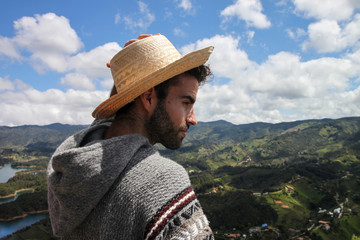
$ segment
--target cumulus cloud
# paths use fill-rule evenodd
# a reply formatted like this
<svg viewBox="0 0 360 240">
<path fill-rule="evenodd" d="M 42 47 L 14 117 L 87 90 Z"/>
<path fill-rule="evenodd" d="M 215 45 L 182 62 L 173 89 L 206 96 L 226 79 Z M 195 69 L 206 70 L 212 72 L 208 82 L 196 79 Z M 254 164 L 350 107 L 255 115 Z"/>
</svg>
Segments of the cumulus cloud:
<svg viewBox="0 0 360 240">
<path fill-rule="evenodd" d="M 130 29 L 134 31 L 138 30 L 145 31 L 152 23 L 155 19 L 155 15 L 150 11 L 147 4 L 141 1 L 138 1 L 139 11 L 135 16 L 124 16 L 123 20 L 125 24 L 125 28 Z"/>
<path fill-rule="evenodd" d="M 93 83 L 86 75 L 78 73 L 70 73 L 65 76 L 66 77 L 61 78 L 61 84 L 71 86 L 77 89 L 90 90 L 95 90 L 95 86 Z"/>
<path fill-rule="evenodd" d="M 100 81 L 100 86 L 106 89 L 110 89 L 112 85 L 110 87 L 109 80 L 113 80 L 110 71 L 110 69 L 106 67 L 106 64 L 121 48 L 116 42 L 111 42 L 95 48 L 87 52 L 81 52 L 73 56 L 68 56 L 67 67 L 68 71 L 65 76 L 61 80 L 61 84 L 75 89 L 86 90 L 96 90 L 96 82 Z"/>
<path fill-rule="evenodd" d="M 93 120 L 91 113 L 99 103 L 108 97 L 108 91 L 83 91 L 70 89 L 65 92 L 57 89 L 49 89 L 45 91 L 39 91 L 30 87 L 22 90 L 15 88 L 0 94 L 0 107 L 3 113 L 0 121 L 0 125 L 6 125 L 10 126 L 28 124 L 37 124 L 42 125 L 57 122 L 72 124 L 89 124 Z"/>
<path fill-rule="evenodd" d="M 360 7 L 360 2 L 356 0 L 323 0 L 319 1 L 309 0 L 292 0 L 296 8 L 297 12 L 304 14 L 305 17 L 312 18 L 320 19 L 337 20 L 335 21 L 349 19 L 353 14 L 355 9 Z"/>
<path fill-rule="evenodd" d="M 247 26 L 251 27 L 262 28 L 260 29 L 268 28 L 271 26 L 271 22 L 267 19 L 267 16 L 262 13 L 263 9 L 261 2 L 258 0 L 237 0 L 234 4 L 227 7 L 223 10 L 221 12 L 221 16 L 224 17 L 224 22 L 228 22 L 231 18 L 236 17 L 240 20 L 244 20 L 246 22 Z"/>
<path fill-rule="evenodd" d="M 349 91 L 352 80 L 360 75 L 360 51 L 340 58 L 320 58 L 303 62 L 300 56 L 287 52 L 281 52 L 269 56 L 267 60 L 261 64 L 249 60 L 245 52 L 240 49 L 238 43 L 239 39 L 231 36 L 216 35 L 212 38 L 200 40 L 195 43 L 183 47 L 183 51 L 189 51 L 209 45 L 215 45 L 215 50 L 210 59 L 210 65 L 215 75 L 215 81 L 202 87 L 199 91 L 195 110 L 200 121 L 209 121 L 223 119 L 236 123 L 244 123 L 260 121 L 271 122 L 287 121 L 303 119 L 344 116 L 360 115 L 360 106 L 358 106 L 360 87 L 355 87 Z M 216 80 L 222 77 L 230 79 L 226 84 Z"/>
<path fill-rule="evenodd" d="M 67 56 L 80 50 L 84 46 L 80 39 L 70 25 L 68 19 L 62 16 L 58 16 L 52 13 L 41 15 L 35 15 L 35 17 L 24 17 L 14 22 L 14 26 L 16 33 L 15 37 L 11 40 L 19 47 L 25 49 L 31 53 L 30 58 L 35 68 L 40 72 L 48 70 L 53 70 L 59 72 L 63 72 L 67 70 Z"/>
<path fill-rule="evenodd" d="M 249 60 L 246 52 L 242 50 L 238 47 L 240 38 L 236 37 L 220 35 L 217 35 L 211 38 L 207 38 L 200 40 L 195 43 L 187 45 L 179 50 L 184 54 L 199 49 L 209 46 L 215 46 L 214 50 L 208 63 L 211 65 L 213 73 L 218 77 L 222 77 L 231 79 L 236 78 L 240 72 L 249 67 L 254 63 Z"/>
<path fill-rule="evenodd" d="M 246 123 L 259 121 L 272 122 L 289 121 L 302 119 L 345 116 L 360 115 L 360 77 L 360 50 L 355 48 L 339 57 L 326 57 L 304 60 L 297 54 L 283 51 L 270 55 L 262 64 L 252 61 L 240 45 L 240 37 L 235 35 L 215 35 L 184 46 L 179 50 L 182 54 L 211 45 L 216 46 L 208 62 L 214 74 L 214 80 L 200 88 L 195 109 L 199 121 L 210 121 L 222 119 L 236 123 Z M 39 70 L 60 72 L 64 75 L 59 80 L 63 85 L 72 88 L 67 90 L 50 89 L 43 91 L 37 90 L 19 80 L 11 80 L 10 77 L 0 76 L 0 108 L 3 114 L 0 120 L 0 125 L 43 124 L 58 122 L 73 124 L 89 124 L 92 120 L 91 113 L 97 105 L 108 97 L 109 90 L 113 84 L 109 70 L 105 65 L 115 53 L 122 48 L 116 43 L 107 43 L 85 52 L 81 50 L 83 45 L 66 18 L 50 14 L 49 16 L 37 15 L 32 18 L 22 18 L 17 21 L 19 26 L 14 38 L 0 37 L 0 55 L 13 59 L 22 60 L 30 53 L 29 61 Z M 359 14 L 355 14 L 348 20 L 341 22 L 332 19 L 322 19 L 308 27 L 309 38 L 304 48 L 326 52 L 337 51 L 353 47 L 359 43 Z M 50 28 L 44 21 L 46 16 L 62 33 L 66 28 L 71 32 L 63 39 L 68 43 L 75 42 L 77 46 L 63 46 L 61 42 L 55 42 L 59 49 L 46 51 L 49 46 L 49 39 L 39 39 L 41 33 L 48 32 Z M 304 36 L 304 30 L 288 30 L 289 36 L 297 39 Z M 139 2 L 140 13 L 149 12 L 147 5 Z M 248 35 L 241 35 L 251 41 L 254 35 L 254 31 L 247 31 Z M 254 4 L 258 1 L 241 1 Z M 99 87 L 107 90 L 98 92 Z M 325 35 L 332 41 L 327 42 Z M 257 12 L 262 14 L 262 8 Z"/>
<path fill-rule="evenodd" d="M 269 56 L 268 60 L 254 69 L 245 72 L 245 77 L 249 79 L 253 79 L 248 86 L 250 92 L 264 94 L 270 98 L 296 99 L 309 98 L 326 95 L 330 92 L 343 92 L 347 88 L 349 79 L 355 76 L 360 72 L 357 69 L 358 65 L 353 63 L 347 59 L 329 58 L 322 58 L 305 62 L 301 62 L 301 57 L 287 52 L 281 52 L 277 54 Z"/>
<path fill-rule="evenodd" d="M 4 37 L 0 36 L 0 56 L 3 56 L 1 55 L 8 57 L 12 59 L 20 60 L 21 59 L 21 55 L 18 50 L 15 44 L 11 39 Z"/>
<path fill-rule="evenodd" d="M 312 48 L 319 52 L 323 53 L 332 52 L 338 52 L 343 50 L 354 46 L 359 43 L 360 37 L 360 14 L 356 14 L 352 20 L 346 24 L 340 25 L 337 21 L 325 19 L 315 23 L 310 24 L 308 27 L 308 32 L 309 38 L 303 45 L 303 49 L 306 50 Z"/>
<path fill-rule="evenodd" d="M 89 124 L 92 120 L 91 113 L 98 104 L 108 97 L 108 92 L 112 85 L 112 77 L 106 64 L 121 48 L 117 43 L 113 42 L 102 45 L 88 51 L 79 52 L 83 46 L 81 41 L 65 17 L 58 16 L 52 13 L 37 15 L 33 17 L 23 17 L 14 22 L 15 34 L 13 38 L 0 37 L 0 55 L 12 59 L 25 61 L 31 64 L 38 72 L 53 71 L 65 74 L 58 81 L 70 89 L 66 90 L 51 89 L 40 91 L 18 79 L 12 80 L 8 76 L 0 77 L 0 107 L 3 113 L 0 121 L 0 125 L 43 124 L 57 122 L 73 124 Z M 106 91 L 97 91 L 97 83 L 102 88 L 106 88 Z"/>
<path fill-rule="evenodd" d="M 71 27 L 68 19 L 62 16 L 58 16 L 52 13 L 41 15 L 36 15 L 33 17 L 23 17 L 14 22 L 15 36 L 11 38 L 0 37 L 0 54 L 16 60 L 25 59 L 23 52 L 26 51 L 30 53 L 29 61 L 37 71 L 42 73 L 49 70 L 53 71 L 62 72 L 68 70 L 68 66 L 67 62 L 70 55 L 75 53 L 82 48 L 83 44 L 77 34 Z"/>
<path fill-rule="evenodd" d="M 8 90 L 12 90 L 14 89 L 14 85 L 13 84 L 8 78 L 9 77 L 1 78 L 0 76 L 0 91 Z"/>
<path fill-rule="evenodd" d="M 53 71 L 67 74 L 61 80 L 61 84 L 77 89 L 86 89 L 91 90 L 95 89 L 95 80 L 104 81 L 111 78 L 110 72 L 105 64 L 122 48 L 115 42 L 105 44 L 95 48 L 87 52 L 79 52 L 83 46 L 82 42 L 70 25 L 69 20 L 62 16 L 58 16 L 53 13 L 48 13 L 43 15 L 36 15 L 33 17 L 23 17 L 14 22 L 14 26 L 16 34 L 13 38 L 0 37 L 0 54 L 13 59 L 19 60 L 26 59 L 29 52 L 31 56 L 27 59 L 37 72 L 42 73 L 49 71 Z"/>
<path fill-rule="evenodd" d="M 93 49 L 88 52 L 81 52 L 74 56 L 69 57 L 68 64 L 68 69 L 73 70 L 78 73 L 80 73 L 86 76 L 90 79 L 102 78 L 106 78 L 111 77 L 109 69 L 106 67 L 106 63 L 111 60 L 111 59 L 117 52 L 121 50 L 121 47 L 115 42 L 111 42 L 100 46 Z"/>
<path fill-rule="evenodd" d="M 71 27 L 68 19 L 62 16 L 58 16 L 52 13 L 41 15 L 35 15 L 35 17 L 24 17 L 14 22 L 14 27 L 16 31 L 16 35 L 15 40 L 19 46 L 25 47 L 32 52 L 53 52 L 70 54 L 79 50 L 83 45 L 76 33 Z"/>
<path fill-rule="evenodd" d="M 315 18 L 316 22 L 309 24 L 307 31 L 308 38 L 302 45 L 302 49 L 305 51 L 310 50 L 314 50 L 320 53 L 329 53 L 338 52 L 355 47 L 359 47 L 360 43 L 360 14 L 355 11 L 360 8 L 360 2 L 355 0 L 340 0 L 336 1 L 328 0 L 319 1 L 307 0 L 292 0 L 295 7 L 295 12 L 302 15 L 307 18 Z M 291 39 L 298 39 L 299 36 L 303 36 L 288 29 L 287 32 Z"/>
</svg>

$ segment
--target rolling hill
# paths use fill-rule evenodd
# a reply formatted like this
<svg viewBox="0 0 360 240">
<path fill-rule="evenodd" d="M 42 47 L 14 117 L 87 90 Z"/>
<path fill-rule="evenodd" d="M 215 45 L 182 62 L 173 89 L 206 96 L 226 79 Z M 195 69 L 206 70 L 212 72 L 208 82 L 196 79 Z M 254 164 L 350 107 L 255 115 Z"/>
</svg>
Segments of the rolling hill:
<svg viewBox="0 0 360 240">
<path fill-rule="evenodd" d="M 350 239 L 354 235 L 360 235 L 360 117 L 349 117 L 351 118 L 311 120 L 278 123 L 256 123 L 236 125 L 225 121 L 201 122 L 195 127 L 191 128 L 181 148 L 175 151 L 168 150 L 160 145 L 156 146 L 163 155 L 171 158 L 185 167 L 189 173 L 192 184 L 216 235 L 216 239 L 228 239 L 229 234 L 247 234 L 249 239 L 294 239 L 307 236 L 312 239 Z M 0 127 L 0 159 L 30 159 L 29 166 L 33 160 L 38 169 L 45 168 L 50 155 L 65 138 L 86 126 L 81 124 L 76 126 L 57 124 L 43 126 Z M 2 208 L 6 209 L 21 209 L 20 203 L 16 201 Z M 0 186 L 0 190 L 12 189 L 15 184 L 13 180 L 10 187 L 7 183 Z M 19 200 L 26 203 L 26 198 L 33 200 L 30 193 Z M 39 191 L 38 196 L 44 196 L 44 186 Z M 20 185 L 23 177 L 18 175 Z M 45 222 L 41 228 L 50 224 Z M 19 164 L 14 160 L 12 164 Z"/>
</svg>

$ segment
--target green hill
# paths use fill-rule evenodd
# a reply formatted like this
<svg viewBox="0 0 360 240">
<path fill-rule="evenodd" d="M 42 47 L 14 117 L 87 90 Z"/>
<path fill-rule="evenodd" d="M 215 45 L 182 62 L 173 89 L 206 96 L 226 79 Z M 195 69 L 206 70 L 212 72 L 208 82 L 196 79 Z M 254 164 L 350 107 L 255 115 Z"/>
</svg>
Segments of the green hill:
<svg viewBox="0 0 360 240">
<path fill-rule="evenodd" d="M 45 145 L 54 148 L 62 142 L 65 138 L 78 131 L 86 127 L 86 125 L 65 125 L 57 123 L 53 124 L 44 126 L 30 125 L 20 126 L 14 127 L 0 126 L 0 148 L 17 146 L 15 147 L 25 147 L 31 144 L 35 146 L 40 145 Z"/>
<path fill-rule="evenodd" d="M 333 120 L 329 119 L 300 121 L 276 124 L 258 123 L 242 125 L 233 125 L 224 121 L 212 123 L 202 123 L 190 131 L 189 136 L 184 143 L 184 147 L 175 151 L 165 150 L 161 150 L 164 155 L 170 156 L 189 168 L 204 170 L 207 169 L 215 169 L 222 166 L 280 166 L 286 164 L 311 160 L 327 161 L 328 160 L 344 162 L 346 164 L 350 164 L 357 159 L 360 154 L 360 118 L 342 118 L 344 119 Z"/>
<path fill-rule="evenodd" d="M 237 125 L 225 121 L 201 122 L 195 127 L 191 127 L 181 149 L 174 151 L 166 150 L 161 145 L 157 146 L 161 154 L 171 158 L 184 166 L 189 173 L 194 188 L 216 234 L 216 239 L 227 239 L 227 234 L 234 233 L 247 234 L 248 239 L 294 239 L 308 237 L 312 239 L 350 239 L 354 235 L 360 236 L 360 117 L 337 119 L 307 120 L 273 124 L 267 123 L 257 123 Z M 70 135 L 86 126 L 77 126 L 54 124 L 45 126 L 0 127 L 0 161 L 10 161 L 13 165 L 33 168 L 38 170 L 45 169 L 49 157 L 59 143 Z M 0 192 L 8 193 L 20 188 L 35 188 L 34 194 L 23 194 L 19 201 L 2 205 L 3 209 L 16 209 L 17 214 L 28 207 L 27 200 L 32 203 L 35 197 L 44 197 L 45 185 L 41 184 L 36 189 L 36 181 L 44 181 L 44 174 L 29 181 L 25 179 L 30 177 L 25 174 L 18 176 L 8 183 L 0 185 Z M 21 238 L 33 237 L 39 229 L 49 229 L 49 223 L 45 221 L 20 233 Z M 36 209 L 43 209 L 44 205 L 39 205 Z M 11 216 L 11 212 L 6 211 L 7 217 Z"/>
</svg>

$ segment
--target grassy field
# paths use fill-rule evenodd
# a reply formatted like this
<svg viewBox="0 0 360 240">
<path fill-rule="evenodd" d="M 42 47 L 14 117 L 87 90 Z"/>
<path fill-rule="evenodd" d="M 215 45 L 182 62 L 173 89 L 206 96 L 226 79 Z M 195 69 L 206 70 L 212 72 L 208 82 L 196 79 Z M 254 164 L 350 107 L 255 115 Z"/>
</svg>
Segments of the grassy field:
<svg viewBox="0 0 360 240">
<path fill-rule="evenodd" d="M 265 195 L 266 200 L 278 214 L 278 218 L 276 226 L 286 226 L 286 228 L 301 229 L 306 223 L 309 218 L 310 214 L 306 207 L 289 193 L 285 190 L 281 190 L 281 191 L 269 193 L 270 194 Z"/>
</svg>

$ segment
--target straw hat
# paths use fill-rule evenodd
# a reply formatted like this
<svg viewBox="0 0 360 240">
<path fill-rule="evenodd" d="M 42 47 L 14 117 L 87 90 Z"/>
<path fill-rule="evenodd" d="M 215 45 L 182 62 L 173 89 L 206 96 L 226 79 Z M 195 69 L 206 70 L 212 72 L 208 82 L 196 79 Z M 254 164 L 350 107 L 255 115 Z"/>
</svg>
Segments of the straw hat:
<svg viewBox="0 0 360 240">
<path fill-rule="evenodd" d="M 190 53 L 182 56 L 165 36 L 161 35 L 155 35 L 135 42 L 122 49 L 110 60 L 110 67 L 117 93 L 99 105 L 91 115 L 96 118 L 107 118 L 113 115 L 122 107 L 136 98 L 149 89 L 177 75 L 204 64 L 208 59 L 213 49 L 212 46 L 199 50 Z"/>
</svg>

